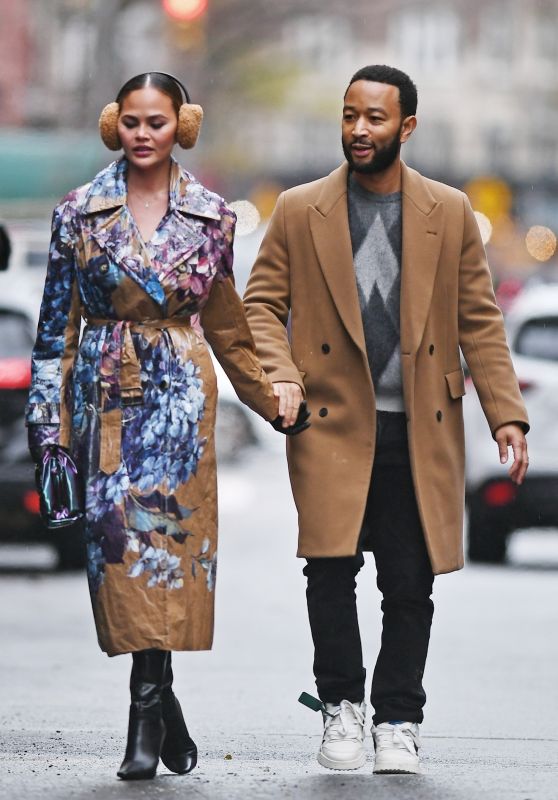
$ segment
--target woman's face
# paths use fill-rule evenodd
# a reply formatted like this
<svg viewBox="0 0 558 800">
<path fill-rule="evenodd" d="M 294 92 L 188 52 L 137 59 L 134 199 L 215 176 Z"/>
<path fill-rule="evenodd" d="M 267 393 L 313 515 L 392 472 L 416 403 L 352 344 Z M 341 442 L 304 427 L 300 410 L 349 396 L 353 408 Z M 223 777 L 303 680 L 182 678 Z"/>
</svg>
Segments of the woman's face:
<svg viewBox="0 0 558 800">
<path fill-rule="evenodd" d="M 154 87 L 147 87 L 130 92 L 122 102 L 118 122 L 118 131 L 125 155 L 129 162 L 138 168 L 143 170 L 152 168 L 168 160 L 176 140 L 177 118 L 171 98 Z"/>
</svg>

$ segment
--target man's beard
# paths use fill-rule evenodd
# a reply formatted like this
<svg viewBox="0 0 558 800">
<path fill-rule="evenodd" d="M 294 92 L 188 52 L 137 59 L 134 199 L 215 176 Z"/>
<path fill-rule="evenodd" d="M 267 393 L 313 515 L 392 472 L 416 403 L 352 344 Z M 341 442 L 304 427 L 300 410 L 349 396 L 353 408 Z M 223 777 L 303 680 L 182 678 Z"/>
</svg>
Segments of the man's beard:
<svg viewBox="0 0 558 800">
<path fill-rule="evenodd" d="M 342 139 L 343 151 L 351 169 L 361 174 L 376 174 L 385 170 L 391 166 L 398 156 L 401 148 L 400 136 L 401 132 L 401 127 L 397 133 L 389 143 L 378 149 L 375 149 L 371 160 L 367 163 L 359 164 L 354 162 L 350 147 L 347 147 Z"/>
</svg>

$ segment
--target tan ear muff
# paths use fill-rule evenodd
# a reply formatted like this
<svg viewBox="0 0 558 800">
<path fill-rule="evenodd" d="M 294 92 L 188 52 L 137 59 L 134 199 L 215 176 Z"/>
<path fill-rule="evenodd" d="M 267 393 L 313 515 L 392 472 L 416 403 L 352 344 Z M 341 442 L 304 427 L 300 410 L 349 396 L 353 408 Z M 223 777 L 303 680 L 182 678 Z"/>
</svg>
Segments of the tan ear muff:
<svg viewBox="0 0 558 800">
<path fill-rule="evenodd" d="M 99 129 L 102 140 L 106 147 L 112 151 L 116 151 L 120 149 L 122 145 L 118 133 L 118 128 L 119 106 L 117 102 L 111 102 L 104 107 L 99 118 Z"/>
<path fill-rule="evenodd" d="M 203 110 L 200 105 L 185 103 L 180 106 L 179 112 L 176 139 L 182 149 L 190 149 L 194 147 L 198 138 L 203 118 Z M 99 119 L 99 129 L 102 140 L 106 147 L 113 151 L 119 150 L 122 146 L 118 132 L 119 105 L 116 101 L 104 106 Z"/>
<path fill-rule="evenodd" d="M 201 106 L 195 104 L 183 103 L 179 110 L 178 122 L 176 138 L 179 145 L 184 149 L 190 149 L 194 147 L 198 139 L 199 134 L 203 118 L 203 110 Z"/>
</svg>

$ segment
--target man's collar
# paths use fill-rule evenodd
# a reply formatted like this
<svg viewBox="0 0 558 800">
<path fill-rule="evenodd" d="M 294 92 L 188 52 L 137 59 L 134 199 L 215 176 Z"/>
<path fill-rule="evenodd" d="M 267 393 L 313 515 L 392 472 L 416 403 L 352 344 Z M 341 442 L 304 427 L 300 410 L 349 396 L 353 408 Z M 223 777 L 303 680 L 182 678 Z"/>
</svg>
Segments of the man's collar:
<svg viewBox="0 0 558 800">
<path fill-rule="evenodd" d="M 437 202 L 429 188 L 427 180 L 419 173 L 401 161 L 401 188 L 402 196 L 410 199 L 418 209 L 424 213 L 429 214 Z M 327 216 L 342 196 L 347 194 L 349 167 L 346 161 L 327 176 L 324 182 L 315 206 L 317 210 L 325 216 Z"/>
</svg>

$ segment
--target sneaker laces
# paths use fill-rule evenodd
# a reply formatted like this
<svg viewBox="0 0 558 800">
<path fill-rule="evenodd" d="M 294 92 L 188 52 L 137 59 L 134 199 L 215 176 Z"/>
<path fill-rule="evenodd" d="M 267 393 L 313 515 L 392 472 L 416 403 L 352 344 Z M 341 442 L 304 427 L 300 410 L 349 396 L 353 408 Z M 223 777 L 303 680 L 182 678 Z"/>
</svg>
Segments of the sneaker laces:
<svg viewBox="0 0 558 800">
<path fill-rule="evenodd" d="M 352 738 L 364 739 L 364 731 L 365 717 L 357 705 L 343 699 L 338 707 L 333 706 L 333 711 L 331 716 L 325 716 L 324 731 L 324 738 L 327 734 L 328 740 L 335 740 L 347 738 Z"/>
<path fill-rule="evenodd" d="M 412 755 L 416 755 L 421 745 L 417 731 L 415 727 L 416 723 L 403 722 L 401 723 L 385 723 L 374 728 L 374 738 L 379 748 L 392 748 L 394 745 L 400 749 L 407 749 Z"/>
</svg>

